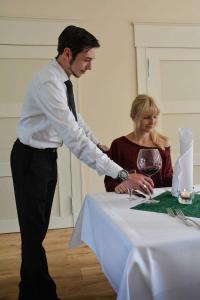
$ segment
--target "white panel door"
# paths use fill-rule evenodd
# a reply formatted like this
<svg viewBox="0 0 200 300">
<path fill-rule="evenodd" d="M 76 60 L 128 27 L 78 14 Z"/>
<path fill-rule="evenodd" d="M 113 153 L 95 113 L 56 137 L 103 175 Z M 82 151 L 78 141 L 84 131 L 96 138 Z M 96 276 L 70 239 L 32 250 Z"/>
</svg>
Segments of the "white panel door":
<svg viewBox="0 0 200 300">
<path fill-rule="evenodd" d="M 13 143 L 16 138 L 16 127 L 20 114 L 26 88 L 29 81 L 33 76 L 37 72 L 51 59 L 56 55 L 57 32 L 61 32 L 61 28 L 67 26 L 65 22 L 55 22 L 19 20 L 6 20 L 2 19 L 0 23 L 4 27 L 3 34 L 0 38 L 0 80 L 1 84 L 0 95 L 0 189 L 0 233 L 7 232 L 14 232 L 19 230 L 15 204 L 10 165 L 10 153 Z M 81 180 L 80 163 L 70 153 L 66 147 L 62 147 L 58 152 L 58 182 L 55 194 L 50 223 L 50 228 L 55 228 L 70 227 L 74 225 L 81 206 Z M 76 99 L 77 97 L 77 82 L 74 83 Z M 38 30 L 40 30 L 39 38 L 42 40 L 37 41 Z M 51 35 L 49 35 L 49 28 L 52 28 Z M 31 35 L 34 37 L 31 43 Z M 9 36 L 9 40 L 3 41 Z"/>
<path fill-rule="evenodd" d="M 172 155 L 174 163 L 179 154 L 178 129 L 181 127 L 191 128 L 194 135 L 194 183 L 200 183 L 200 177 L 199 173 L 200 169 L 200 159 L 199 155 L 200 151 L 200 82 L 200 49 L 172 48 L 146 48 L 147 70 L 147 92 L 154 97 L 161 109 L 161 128 L 163 133 L 170 137 L 172 148 Z"/>
</svg>

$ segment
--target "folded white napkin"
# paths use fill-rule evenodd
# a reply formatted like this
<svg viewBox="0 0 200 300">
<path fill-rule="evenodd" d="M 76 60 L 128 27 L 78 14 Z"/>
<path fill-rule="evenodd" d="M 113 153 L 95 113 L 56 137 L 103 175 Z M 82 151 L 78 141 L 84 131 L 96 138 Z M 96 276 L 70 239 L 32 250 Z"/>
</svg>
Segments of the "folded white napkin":
<svg viewBox="0 0 200 300">
<path fill-rule="evenodd" d="M 184 128 L 180 128 L 179 131 L 180 153 L 180 154 L 175 164 L 172 183 L 172 195 L 176 197 L 178 196 L 179 192 L 184 190 L 185 189 L 190 192 L 193 188 L 193 137 L 192 132 L 190 129 Z"/>
</svg>

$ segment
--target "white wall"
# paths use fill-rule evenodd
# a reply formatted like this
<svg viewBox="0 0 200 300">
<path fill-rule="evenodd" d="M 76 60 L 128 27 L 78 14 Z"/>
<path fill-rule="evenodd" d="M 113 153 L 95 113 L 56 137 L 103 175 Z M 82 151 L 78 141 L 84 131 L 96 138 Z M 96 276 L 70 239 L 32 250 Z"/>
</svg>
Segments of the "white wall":
<svg viewBox="0 0 200 300">
<path fill-rule="evenodd" d="M 136 63 L 135 58 L 133 30 L 132 22 L 161 22 L 184 23 L 200 23 L 200 4 L 199 0 L 156 0 L 152 1 L 148 0 L 63 0 L 56 1 L 50 0 L 37 0 L 33 1 L 27 0 L 0 0 L 0 15 L 6 17 L 18 17 L 60 19 L 72 20 L 76 20 L 79 24 L 93 33 L 99 40 L 101 44 L 101 48 L 97 52 L 97 58 L 94 63 L 93 70 L 80 79 L 80 111 L 93 130 L 103 143 L 109 144 L 114 138 L 127 133 L 131 128 L 131 123 L 129 117 L 130 104 L 137 93 Z M 103 178 L 98 176 L 91 170 L 87 167 L 83 166 L 83 192 L 104 191 Z"/>
</svg>

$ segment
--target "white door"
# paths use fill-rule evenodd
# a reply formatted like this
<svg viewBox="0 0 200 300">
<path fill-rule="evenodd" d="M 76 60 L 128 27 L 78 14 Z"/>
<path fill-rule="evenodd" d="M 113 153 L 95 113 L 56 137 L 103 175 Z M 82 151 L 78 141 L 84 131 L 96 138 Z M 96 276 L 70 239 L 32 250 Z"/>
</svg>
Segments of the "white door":
<svg viewBox="0 0 200 300">
<path fill-rule="evenodd" d="M 0 80 L 1 84 L 0 95 L 0 188 L 0 232 L 13 232 L 19 230 L 15 204 L 13 187 L 9 161 L 11 148 L 16 137 L 16 125 L 19 119 L 21 109 L 27 84 L 34 74 L 51 59 L 56 55 L 56 45 L 58 33 L 66 26 L 66 23 L 35 21 L 26 21 L 0 20 L 1 27 L 3 30 L 0 40 Z M 58 152 L 58 182 L 55 194 L 50 223 L 50 228 L 54 228 L 69 227 L 73 226 L 81 206 L 81 188 L 80 165 L 78 161 L 72 156 L 66 147 L 62 147 Z M 42 41 L 37 41 L 38 29 L 43 37 Z M 49 38 L 49 31 L 52 28 L 51 32 L 53 43 Z M 77 82 L 74 82 L 75 88 L 75 93 L 77 96 Z M 5 40 L 8 36 L 10 40 Z"/>
<path fill-rule="evenodd" d="M 149 94 L 154 96 L 156 100 L 158 100 L 162 113 L 161 124 L 162 131 L 171 138 L 173 162 L 179 156 L 178 128 L 183 127 L 191 128 L 194 136 L 194 183 L 199 183 L 200 179 L 199 170 L 200 161 L 199 157 L 200 149 L 200 80 L 200 49 L 185 49 L 173 48 L 169 49 L 161 48 L 147 48 L 146 52 L 149 64 L 149 67 L 147 83 L 147 89 Z"/>
<path fill-rule="evenodd" d="M 170 137 L 172 148 L 172 158 L 174 163 L 179 154 L 179 144 L 178 129 L 181 127 L 191 128 L 194 136 L 194 184 L 200 183 L 200 125 L 199 127 L 200 116 L 200 24 L 171 24 L 139 23 L 135 25 L 135 39 L 137 55 L 138 89 L 138 93 L 147 93 L 153 96 L 158 103 L 161 110 L 160 127 L 163 133 Z"/>
</svg>

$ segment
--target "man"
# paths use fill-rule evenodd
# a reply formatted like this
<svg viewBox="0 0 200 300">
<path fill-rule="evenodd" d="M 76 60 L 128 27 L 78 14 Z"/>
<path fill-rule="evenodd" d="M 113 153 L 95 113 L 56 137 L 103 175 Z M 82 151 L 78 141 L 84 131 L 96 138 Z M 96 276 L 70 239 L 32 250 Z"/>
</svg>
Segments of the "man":
<svg viewBox="0 0 200 300">
<path fill-rule="evenodd" d="M 150 178 L 137 174 L 130 174 L 108 158 L 100 149 L 106 149 L 98 141 L 79 115 L 77 116 L 73 98 L 72 86 L 69 79 L 72 74 L 78 78 L 92 67 L 92 62 L 95 57 L 95 51 L 100 45 L 96 38 L 84 29 L 73 26 L 67 26 L 59 36 L 57 57 L 32 79 L 27 92 L 20 121 L 17 128 L 17 138 L 11 153 L 11 163 L 17 210 L 21 234 L 22 248 L 21 281 L 19 285 L 19 300 L 57 300 L 56 286 L 48 271 L 48 266 L 44 248 L 42 244 L 47 232 L 57 177 L 57 167 L 56 163 L 57 155 L 56 149 L 64 143 L 78 158 L 97 171 L 99 175 L 106 175 L 123 180 L 125 184 L 131 184 L 148 192 L 152 192 L 153 183 Z"/>
</svg>

